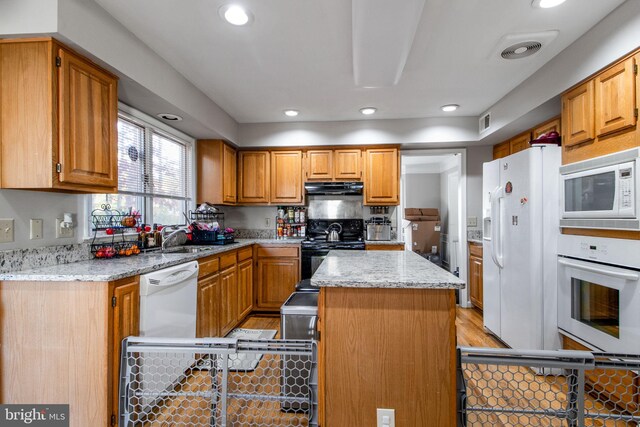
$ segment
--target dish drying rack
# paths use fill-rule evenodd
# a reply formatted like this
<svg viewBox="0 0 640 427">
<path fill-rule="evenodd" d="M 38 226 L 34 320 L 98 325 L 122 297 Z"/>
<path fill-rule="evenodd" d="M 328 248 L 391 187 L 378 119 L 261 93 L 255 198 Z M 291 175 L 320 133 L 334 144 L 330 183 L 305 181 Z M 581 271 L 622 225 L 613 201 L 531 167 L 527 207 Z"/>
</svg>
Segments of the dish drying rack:
<svg viewBox="0 0 640 427">
<path fill-rule="evenodd" d="M 140 215 L 137 211 L 130 209 L 128 213 L 114 209 L 108 204 L 102 204 L 100 208 L 94 209 L 91 213 L 91 221 L 94 234 L 90 247 L 91 252 L 94 257 L 100 259 L 108 259 L 120 257 L 126 257 L 139 254 L 140 250 L 137 240 L 127 240 L 125 233 L 135 231 L 140 224 Z M 96 242 L 99 230 L 105 232 L 107 236 L 111 236 L 111 241 Z"/>
<path fill-rule="evenodd" d="M 193 211 L 189 210 L 189 218 L 191 222 L 191 239 L 189 242 L 192 244 L 207 245 L 222 245 L 234 243 L 234 234 L 225 232 L 224 217 L 224 213 L 220 212 L 203 212 Z M 201 230 L 193 226 L 194 223 L 204 223 L 213 229 L 210 230 Z"/>
</svg>

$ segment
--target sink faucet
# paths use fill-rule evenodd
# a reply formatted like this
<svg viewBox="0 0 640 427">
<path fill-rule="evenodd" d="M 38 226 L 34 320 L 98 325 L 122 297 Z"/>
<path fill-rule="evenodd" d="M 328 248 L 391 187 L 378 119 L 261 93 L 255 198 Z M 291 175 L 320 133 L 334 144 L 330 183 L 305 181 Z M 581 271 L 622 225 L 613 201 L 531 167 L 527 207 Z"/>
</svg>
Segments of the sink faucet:
<svg viewBox="0 0 640 427">
<path fill-rule="evenodd" d="M 185 227 L 183 226 L 166 226 L 162 228 L 161 233 L 162 240 L 161 247 L 161 251 L 165 251 L 168 242 L 175 236 L 179 233 L 182 232 L 182 233 L 186 233 Z M 167 231 L 170 227 L 175 229 L 165 237 Z"/>
</svg>

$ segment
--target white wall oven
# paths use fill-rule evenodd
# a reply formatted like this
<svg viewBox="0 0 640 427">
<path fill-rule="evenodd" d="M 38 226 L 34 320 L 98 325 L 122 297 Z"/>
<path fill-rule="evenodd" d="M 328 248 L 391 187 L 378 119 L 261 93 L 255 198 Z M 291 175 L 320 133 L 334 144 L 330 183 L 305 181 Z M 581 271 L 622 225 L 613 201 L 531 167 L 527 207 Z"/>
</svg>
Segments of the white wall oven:
<svg viewBox="0 0 640 427">
<path fill-rule="evenodd" d="M 558 277 L 558 322 L 561 333 L 584 342 L 590 346 L 603 351 L 625 354 L 640 354 L 640 241 L 563 235 L 559 239 Z"/>
<path fill-rule="evenodd" d="M 640 149 L 634 149 L 592 159 L 563 166 L 560 168 L 562 201 L 560 226 L 565 227 L 619 229 L 627 229 L 636 230 L 640 229 L 639 201 L 640 187 L 640 181 L 638 174 L 640 167 Z"/>
</svg>

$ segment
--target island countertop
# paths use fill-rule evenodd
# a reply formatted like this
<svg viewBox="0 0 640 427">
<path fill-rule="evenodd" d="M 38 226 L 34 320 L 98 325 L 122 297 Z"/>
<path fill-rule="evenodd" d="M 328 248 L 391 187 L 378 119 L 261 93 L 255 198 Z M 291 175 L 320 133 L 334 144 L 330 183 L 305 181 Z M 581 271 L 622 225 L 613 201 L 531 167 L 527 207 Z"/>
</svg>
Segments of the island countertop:
<svg viewBox="0 0 640 427">
<path fill-rule="evenodd" d="M 410 251 L 351 251 L 338 250 L 330 251 L 311 279 L 311 285 L 319 287 L 381 288 L 446 289 L 462 289 L 466 286 L 464 281 L 422 257 Z"/>
</svg>

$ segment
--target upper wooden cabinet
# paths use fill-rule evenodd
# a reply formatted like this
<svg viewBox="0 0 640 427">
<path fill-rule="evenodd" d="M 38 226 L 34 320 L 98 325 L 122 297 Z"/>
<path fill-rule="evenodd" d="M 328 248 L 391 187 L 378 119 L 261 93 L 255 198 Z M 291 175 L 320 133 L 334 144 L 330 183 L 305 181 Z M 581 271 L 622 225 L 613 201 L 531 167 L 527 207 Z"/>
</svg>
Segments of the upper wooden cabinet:
<svg viewBox="0 0 640 427">
<path fill-rule="evenodd" d="M 635 114 L 635 89 L 634 58 L 630 58 L 613 66 L 595 78 L 595 87 L 596 135 L 602 136 L 628 128 L 635 125 L 637 118 Z"/>
<path fill-rule="evenodd" d="M 285 204 L 298 204 L 303 202 L 302 167 L 302 150 L 295 150 L 293 151 L 275 151 L 271 152 L 271 183 L 270 190 L 272 203 Z"/>
<path fill-rule="evenodd" d="M 531 136 L 531 132 L 527 131 L 509 140 L 510 154 L 514 154 L 520 151 L 522 151 L 530 147 Z"/>
<path fill-rule="evenodd" d="M 238 203 L 243 204 L 268 204 L 270 200 L 270 153 L 267 151 L 240 151 L 238 154 Z"/>
<path fill-rule="evenodd" d="M 639 96 L 638 89 L 638 63 L 640 59 L 640 51 L 636 51 L 597 73 L 592 77 L 567 91 L 562 96 L 562 116 L 563 164 L 576 162 L 640 146 L 640 131 L 637 125 Z"/>
<path fill-rule="evenodd" d="M 359 147 L 354 149 L 338 149 L 332 150 L 328 149 L 316 150 L 308 150 L 306 153 L 306 180 L 311 181 L 345 181 L 362 179 L 362 151 Z"/>
<path fill-rule="evenodd" d="M 563 95 L 562 100 L 562 121 L 563 125 L 562 142 L 564 146 L 569 146 L 579 144 L 591 140 L 595 137 L 594 120 L 594 81 L 588 81 Z"/>
<path fill-rule="evenodd" d="M 364 150 L 364 205 L 399 205 L 399 157 L 397 148 L 373 148 Z"/>
<path fill-rule="evenodd" d="M 559 134 L 561 133 L 560 122 L 560 118 L 558 117 L 541 124 L 535 127 L 532 131 L 532 139 L 536 139 L 542 135 L 554 131 Z"/>
<path fill-rule="evenodd" d="M 333 150 L 309 150 L 306 154 L 307 163 L 306 176 L 306 180 L 318 180 L 331 181 L 334 175 L 333 160 Z"/>
<path fill-rule="evenodd" d="M 354 149 L 340 149 L 334 150 L 334 178 L 337 180 L 357 180 L 362 179 L 363 172 L 362 171 L 362 150 L 358 148 Z"/>
<path fill-rule="evenodd" d="M 197 203 L 207 202 L 218 205 L 232 205 L 236 203 L 236 150 L 221 140 L 200 140 L 197 144 Z"/>
<path fill-rule="evenodd" d="M 505 157 L 511 154 L 510 151 L 510 141 L 504 141 L 504 142 L 497 144 L 493 146 L 493 160 Z"/>
<path fill-rule="evenodd" d="M 69 49 L 51 38 L 0 40 L 0 186 L 4 188 L 25 189 L 50 189 L 85 193 L 117 191 L 118 168 L 117 143 L 117 77 Z"/>
</svg>

